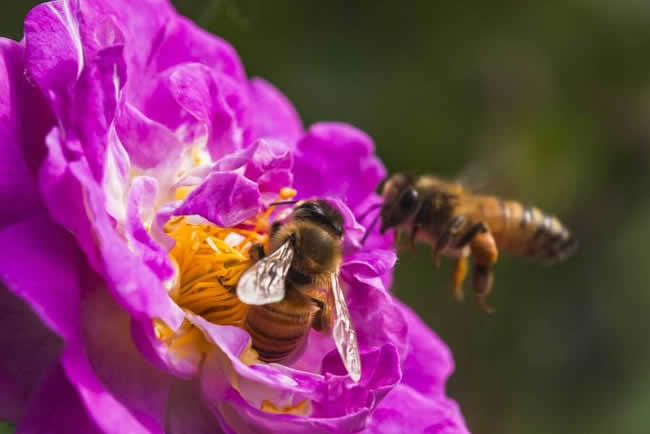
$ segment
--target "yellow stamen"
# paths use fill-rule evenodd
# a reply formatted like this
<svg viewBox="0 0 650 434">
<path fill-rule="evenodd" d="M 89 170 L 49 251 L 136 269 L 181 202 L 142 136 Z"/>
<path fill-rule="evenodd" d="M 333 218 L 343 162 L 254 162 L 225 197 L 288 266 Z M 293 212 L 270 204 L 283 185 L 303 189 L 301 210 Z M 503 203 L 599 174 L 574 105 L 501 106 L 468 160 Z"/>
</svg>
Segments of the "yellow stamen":
<svg viewBox="0 0 650 434">
<path fill-rule="evenodd" d="M 240 248 L 227 244 L 224 240 L 233 230 L 208 224 L 193 225 L 183 221 L 173 220 L 164 229 L 176 242 L 170 254 L 179 266 L 180 280 L 179 288 L 175 294 L 170 294 L 178 305 L 215 323 L 223 325 L 232 325 L 242 327 L 249 306 L 240 302 L 236 295 L 234 286 L 242 272 L 252 264 L 247 251 L 258 239 L 247 239 L 248 246 Z"/>
<path fill-rule="evenodd" d="M 267 245 L 271 216 L 275 207 L 270 207 L 261 214 L 241 225 L 254 229 L 234 228 L 225 228 L 210 224 L 191 224 L 183 217 L 172 217 L 163 229 L 175 241 L 175 245 L 169 254 L 177 267 L 178 276 L 173 285 L 169 285 L 169 295 L 182 308 L 192 312 L 215 324 L 243 327 L 249 307 L 236 297 L 236 286 L 242 274 L 253 264 L 248 251 L 255 244 Z M 224 361 L 232 385 L 238 390 L 238 378 L 227 357 L 205 338 L 200 330 L 187 321 L 181 326 L 181 330 L 175 333 L 161 321 L 154 320 L 155 335 L 178 356 L 203 357 L 212 352 Z M 307 400 L 291 406 L 279 407 L 267 400 L 262 403 L 261 409 L 273 413 L 308 415 L 311 411 L 311 403 Z M 247 365 L 260 363 L 256 352 L 249 344 L 239 357 Z M 296 190 L 284 187 L 280 192 L 278 200 L 288 200 L 296 195 Z M 191 192 L 191 188 L 183 187 L 176 190 L 176 197 L 181 200 Z"/>
<path fill-rule="evenodd" d="M 292 406 L 288 406 L 280 408 L 276 406 L 269 400 L 262 401 L 261 410 L 271 413 L 276 414 L 288 414 L 300 416 L 307 416 L 311 411 L 311 406 L 309 400 L 304 400 Z"/>
</svg>

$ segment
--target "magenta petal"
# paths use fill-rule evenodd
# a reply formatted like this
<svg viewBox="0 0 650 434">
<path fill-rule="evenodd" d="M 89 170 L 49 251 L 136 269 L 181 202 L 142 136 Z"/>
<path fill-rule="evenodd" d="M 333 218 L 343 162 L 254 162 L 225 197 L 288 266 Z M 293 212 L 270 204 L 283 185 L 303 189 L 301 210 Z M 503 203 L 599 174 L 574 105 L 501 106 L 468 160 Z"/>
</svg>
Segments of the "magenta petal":
<svg viewBox="0 0 650 434">
<path fill-rule="evenodd" d="M 248 178 L 257 182 L 259 190 L 262 195 L 263 202 L 267 205 L 277 199 L 279 191 L 285 187 L 291 187 L 293 180 L 292 168 L 293 166 L 293 154 L 290 147 L 284 143 L 273 140 L 269 140 L 259 139 L 250 146 L 255 147 L 255 151 L 250 160 L 246 166 L 245 175 Z"/>
<path fill-rule="evenodd" d="M 188 319 L 203 331 L 206 336 L 221 350 L 229 361 L 223 360 L 223 355 L 215 354 L 209 355 L 203 366 L 203 371 L 201 375 L 202 387 L 204 393 L 211 401 L 220 400 L 230 385 L 224 362 L 230 363 L 239 376 L 238 384 L 243 395 L 257 406 L 261 405 L 262 400 L 267 399 L 282 405 L 291 405 L 312 396 L 322 378 L 318 375 L 295 371 L 281 365 L 259 365 L 247 366 L 238 358 L 250 341 L 250 337 L 246 331 L 236 327 L 215 325 L 195 315 L 188 314 Z"/>
<path fill-rule="evenodd" d="M 178 17 L 164 31 L 163 40 L 155 54 L 154 61 L 156 71 L 162 71 L 177 64 L 186 63 L 201 63 L 214 71 L 222 73 L 242 83 L 246 80 L 243 66 L 234 48 L 226 41 L 205 31 L 184 17 Z"/>
<path fill-rule="evenodd" d="M 200 363 L 202 362 L 203 355 L 198 349 L 194 352 L 190 354 L 177 354 L 169 350 L 166 344 L 156 336 L 151 319 L 145 318 L 145 319 L 132 321 L 131 326 L 131 334 L 134 344 L 145 359 L 160 370 L 167 372 L 176 377 L 186 379 L 190 379 L 198 372 Z"/>
<path fill-rule="evenodd" d="M 132 341 L 130 333 L 130 317 L 103 288 L 96 288 L 87 291 L 82 302 L 82 324 L 83 340 L 89 361 L 95 375 L 108 392 L 138 420 L 144 425 L 156 427 L 159 432 L 164 423 L 166 406 L 171 384 L 172 377 L 155 368 L 144 359 Z"/>
<path fill-rule="evenodd" d="M 380 180 L 384 178 L 386 171 L 379 159 L 374 154 L 374 145 L 370 137 L 356 128 L 343 123 L 319 123 L 312 126 L 304 137 L 298 142 L 294 164 L 294 182 L 299 188 L 300 197 L 315 197 L 332 196 L 344 201 L 352 210 L 375 190 Z"/>
<path fill-rule="evenodd" d="M 103 432 L 113 432 L 117 426 L 120 431 L 137 434 L 154 433 L 163 433 L 158 422 L 145 413 L 136 411 L 132 412 L 116 399 L 102 383 L 93 370 L 86 353 L 78 339 L 73 339 L 66 344 L 61 364 L 70 382 L 78 392 L 81 399 L 88 410 L 90 416 Z"/>
<path fill-rule="evenodd" d="M 195 120 L 189 122 L 190 127 L 188 136 L 185 140 L 196 141 L 202 139 L 207 139 L 207 145 L 213 160 L 217 159 L 244 146 L 248 142 L 249 128 L 247 96 L 243 87 L 230 77 L 223 74 L 218 74 L 201 64 L 195 63 L 190 63 L 177 66 L 167 72 L 168 76 L 165 85 L 176 103 Z M 158 112 L 154 119 L 168 117 L 169 115 Z M 149 102 L 149 106 L 157 103 L 154 99 Z"/>
<path fill-rule="evenodd" d="M 15 222 L 28 215 L 42 211 L 35 175 L 28 162 L 28 158 L 34 159 L 39 157 L 38 149 L 32 149 L 32 142 L 39 140 L 35 136 L 41 136 L 43 128 L 48 128 L 52 121 L 46 107 L 24 77 L 23 45 L 0 37 L 0 120 L 0 191 L 0 203 L 6 204 L 0 208 L 0 227 L 8 223 Z M 30 151 L 34 151 L 31 156 L 25 154 Z M 26 109 L 31 114 L 28 119 Z M 27 129 L 22 127 L 29 125 Z"/>
<path fill-rule="evenodd" d="M 211 170 L 222 171 L 232 171 L 240 168 L 251 162 L 258 149 L 260 142 L 256 141 L 249 146 L 231 153 L 217 160 L 214 164 Z"/>
<path fill-rule="evenodd" d="M 176 215 L 199 215 L 220 226 L 229 227 L 241 222 L 246 219 L 252 217 L 258 212 L 260 205 L 260 198 L 257 184 L 234 172 L 213 172 L 187 197 L 175 212 Z"/>
<path fill-rule="evenodd" d="M 341 269 L 341 277 L 346 284 L 348 303 L 357 334 L 360 346 L 372 348 L 391 343 L 396 346 L 400 355 L 405 353 L 407 346 L 406 338 L 408 331 L 408 324 L 398 307 L 384 286 L 383 277 L 393 266 L 396 260 L 395 251 L 383 251 L 377 250 L 373 252 L 360 252 L 346 257 Z"/>
<path fill-rule="evenodd" d="M 53 130 L 53 134 L 48 137 L 49 155 L 41 171 L 41 187 L 49 209 L 56 221 L 72 232 L 83 249 L 95 271 L 103 276 L 114 296 L 119 300 L 120 304 L 136 316 L 145 315 L 150 318 L 160 318 L 175 330 L 183 320 L 183 312 L 172 302 L 159 278 L 128 247 L 122 235 L 116 231 L 114 220 L 107 214 L 105 197 L 92 176 L 84 158 L 70 162 L 65 159 L 62 142 L 58 136 L 58 130 Z M 66 198 L 65 203 L 60 198 Z"/>
<path fill-rule="evenodd" d="M 275 139 L 284 142 L 293 149 L 297 141 L 304 133 L 302 123 L 295 109 L 289 100 L 276 88 L 268 82 L 260 78 L 253 78 L 250 82 L 251 101 L 254 108 L 255 137 L 260 138 Z"/>
<path fill-rule="evenodd" d="M 33 393 L 37 388 L 42 377 L 48 370 L 58 362 L 58 358 L 63 346 L 63 340 L 44 325 L 26 302 L 9 291 L 0 283 L 0 348 L 5 349 L 0 360 L 0 420 L 7 420 L 16 423 L 21 419 L 24 409 Z"/>
<path fill-rule="evenodd" d="M 248 163 L 246 169 L 246 176 L 252 180 L 256 180 L 271 170 L 283 170 L 289 173 L 293 165 L 293 157 L 291 148 L 284 143 L 271 140 L 259 139 L 252 146 L 256 147 L 251 159 Z"/>
<path fill-rule="evenodd" d="M 314 404 L 314 416 L 321 417 L 337 417 L 358 411 L 364 408 L 374 409 L 384 397 L 388 393 L 399 383 L 402 375 L 399 363 L 399 356 L 395 347 L 390 343 L 383 346 L 369 351 L 362 352 L 361 356 L 362 364 L 362 374 L 359 383 L 347 385 L 347 392 L 342 394 L 333 393 L 332 399 Z M 348 376 L 340 357 L 335 350 L 325 356 L 322 363 L 322 371 L 324 375 L 330 374 Z"/>
<path fill-rule="evenodd" d="M 84 161 L 80 160 L 68 162 L 66 156 L 75 145 L 64 143 L 61 138 L 59 128 L 54 128 L 46 138 L 49 153 L 40 169 L 39 182 L 44 200 L 53 219 L 73 234 L 94 270 L 100 270 L 100 260 L 84 204 L 82 199 L 84 194 L 82 185 L 77 172 L 83 173 L 90 172 Z M 60 198 L 67 198 L 66 202 L 62 203 Z M 94 180 L 88 179 L 87 183 L 92 184 Z M 90 179 L 90 174 L 85 175 Z M 76 141 L 71 143 L 79 144 Z"/>
<path fill-rule="evenodd" d="M 42 89 L 52 90 L 56 93 L 62 93 L 79 78 L 85 63 L 83 48 L 79 27 L 79 6 L 78 1 L 50 2 L 37 6 L 29 12 L 25 20 L 26 62 L 30 78 Z"/>
<path fill-rule="evenodd" d="M 403 383 L 411 387 L 426 396 L 444 395 L 445 385 L 454 368 L 454 362 L 449 349 L 443 341 L 407 306 L 397 300 L 400 311 L 410 326 L 408 338 L 409 348 L 403 365 L 404 371 Z"/>
<path fill-rule="evenodd" d="M 433 399 L 425 395 L 420 394 L 410 387 L 405 385 L 399 385 L 389 393 L 374 413 L 367 430 L 368 433 L 379 434 L 400 432 L 409 433 L 444 434 L 469 434 L 469 431 L 465 425 L 464 420 L 456 403 L 448 399 Z"/>
<path fill-rule="evenodd" d="M 220 421 L 225 432 L 242 434 L 247 433 L 254 434 L 271 434 L 280 433 L 293 434 L 308 433 L 313 434 L 357 432 L 362 430 L 370 413 L 369 409 L 365 408 L 356 412 L 337 417 L 327 418 L 311 418 L 288 415 L 274 415 L 255 408 L 248 404 L 234 388 L 228 387 L 224 394 L 223 399 L 210 403 L 215 415 Z"/>
<path fill-rule="evenodd" d="M 45 216 L 38 216 L 27 219 L 22 223 L 9 226 L 0 231 L 0 244 L 13 247 L 9 249 L 0 249 L 0 280 L 15 294 L 25 299 L 48 327 L 64 338 L 74 334 L 78 327 L 79 291 L 79 274 L 84 271 L 85 263 L 72 237 Z"/>
<path fill-rule="evenodd" d="M 183 146 L 177 137 L 165 126 L 148 118 L 134 106 L 128 103 L 124 103 L 118 112 L 116 118 L 116 130 L 134 165 L 143 169 L 155 168 L 177 160 L 180 156 Z"/>
<path fill-rule="evenodd" d="M 353 212 L 348 207 L 344 202 L 338 199 L 328 198 L 327 199 L 341 214 L 344 220 L 344 252 L 346 255 L 362 247 L 360 243 L 365 233 L 364 227 L 358 223 Z"/>
<path fill-rule="evenodd" d="M 158 186 L 155 179 L 143 176 L 135 178 L 132 182 L 128 197 L 126 229 L 130 246 L 162 281 L 173 277 L 174 271 L 168 252 L 151 238 L 143 222 L 152 223 L 155 203 L 158 191 Z"/>
<path fill-rule="evenodd" d="M 372 223 L 379 215 L 380 209 L 375 206 L 382 203 L 383 199 L 377 194 L 374 193 L 369 196 L 353 210 L 357 219 L 363 219 L 358 222 L 364 227 L 364 237 L 365 235 L 365 230 L 369 230 Z M 372 251 L 376 249 L 385 250 L 389 250 L 394 248 L 394 236 L 393 231 L 388 231 L 383 235 L 379 233 L 379 222 L 377 221 L 374 227 L 364 243 L 363 248 L 368 251 Z M 390 288 L 390 285 L 385 286 Z"/>
<path fill-rule="evenodd" d="M 190 381 L 175 381 L 172 387 L 166 413 L 165 434 L 218 434 L 222 432 L 219 428 L 217 420 L 202 401 L 196 382 Z"/>
<path fill-rule="evenodd" d="M 26 409 L 24 417 L 16 428 L 16 434 L 39 434 L 43 433 L 62 434 L 76 433 L 83 434 L 98 434 L 102 432 L 89 415 L 84 403 L 80 399 L 78 392 L 70 383 L 61 366 L 57 364 L 47 374 L 39 386 Z"/>
</svg>

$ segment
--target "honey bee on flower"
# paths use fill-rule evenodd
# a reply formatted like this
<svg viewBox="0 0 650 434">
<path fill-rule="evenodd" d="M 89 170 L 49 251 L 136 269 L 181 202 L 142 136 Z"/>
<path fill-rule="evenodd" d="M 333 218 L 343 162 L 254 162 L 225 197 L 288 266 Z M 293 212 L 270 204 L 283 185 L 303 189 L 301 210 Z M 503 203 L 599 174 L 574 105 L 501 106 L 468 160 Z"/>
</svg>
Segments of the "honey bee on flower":
<svg viewBox="0 0 650 434">
<path fill-rule="evenodd" d="M 447 409 L 433 420 L 418 419 L 418 424 L 440 423 L 467 433 L 459 408 L 445 394 L 421 394 L 422 387 L 441 388 L 454 365 L 445 346 L 411 311 L 388 292 L 395 258 L 391 235 L 370 234 L 365 246 L 360 242 L 366 229 L 355 219 L 380 199 L 373 192 L 386 172 L 368 135 L 344 123 L 318 123 L 305 130 L 293 106 L 281 92 L 262 79 L 249 79 L 233 46 L 179 16 L 167 0 L 58 0 L 37 5 L 26 17 L 24 41 L 0 40 L 0 168 L 0 199 L 11 206 L 0 209 L 0 239 L 7 247 L 0 261 L 1 302 L 13 324 L 0 330 L 1 341 L 13 350 L 2 354 L 0 378 L 11 379 L 11 387 L 0 388 L 1 402 L 11 403 L 0 416 L 31 432 L 296 432 L 354 432 L 377 429 L 376 413 L 407 395 L 417 396 L 415 411 L 427 416 L 430 407 Z M 276 359 L 253 329 L 263 323 L 236 294 L 260 287 L 247 283 L 247 270 L 260 270 L 253 245 L 262 244 L 267 258 L 283 251 L 302 213 L 311 213 L 335 246 L 336 258 L 327 266 L 331 284 L 319 289 L 332 289 L 334 337 L 310 331 L 296 360 Z M 270 205 L 284 187 L 294 188 L 303 204 L 331 204 L 344 239 L 305 205 L 291 208 L 293 214 L 271 233 Z M 436 362 L 403 377 L 407 359 L 417 353 L 436 354 Z M 292 260 L 285 295 L 294 294 L 304 271 Z M 330 316 L 313 315 L 311 324 L 324 329 Z M 291 246 L 294 258 L 305 258 L 297 243 Z"/>
</svg>

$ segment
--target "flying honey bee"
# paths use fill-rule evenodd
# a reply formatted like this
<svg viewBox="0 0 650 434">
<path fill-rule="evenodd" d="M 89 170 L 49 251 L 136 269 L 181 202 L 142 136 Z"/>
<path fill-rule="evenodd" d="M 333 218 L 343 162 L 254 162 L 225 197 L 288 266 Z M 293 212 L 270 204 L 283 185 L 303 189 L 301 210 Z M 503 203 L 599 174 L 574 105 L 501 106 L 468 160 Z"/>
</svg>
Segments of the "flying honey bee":
<svg viewBox="0 0 650 434">
<path fill-rule="evenodd" d="M 434 263 L 437 267 L 441 253 L 456 258 L 454 277 L 454 294 L 459 301 L 463 299 L 462 285 L 468 270 L 468 258 L 471 253 L 473 259 L 473 270 L 472 283 L 478 303 L 486 312 L 494 312 L 485 300 L 492 290 L 493 280 L 492 266 L 498 261 L 499 248 L 513 255 L 551 262 L 564 259 L 573 253 L 578 244 L 563 224 L 556 218 L 545 214 L 537 208 L 522 205 L 518 202 L 468 192 L 461 183 L 441 179 L 430 175 L 415 177 L 402 173 L 398 173 L 387 179 L 382 190 L 383 201 L 380 212 L 367 232 L 371 231 L 378 218 L 381 219 L 380 233 L 392 228 L 400 232 L 408 232 L 409 243 L 413 248 L 415 241 L 420 240 L 432 246 Z"/>
<path fill-rule="evenodd" d="M 260 244 L 251 248 L 257 260 L 241 277 L 237 286 L 237 296 L 245 303 L 251 305 L 245 321 L 245 327 L 252 337 L 252 346 L 259 354 L 261 360 L 268 362 L 287 362 L 299 355 L 304 345 L 310 328 L 323 332 L 331 332 L 339 353 L 348 372 L 354 381 L 358 381 L 361 374 L 360 356 L 356 336 L 338 277 L 342 257 L 343 219 L 339 212 L 323 200 L 299 201 L 284 223 L 274 223 L 270 230 L 268 256 Z M 275 204 L 297 203 L 294 200 Z"/>
</svg>

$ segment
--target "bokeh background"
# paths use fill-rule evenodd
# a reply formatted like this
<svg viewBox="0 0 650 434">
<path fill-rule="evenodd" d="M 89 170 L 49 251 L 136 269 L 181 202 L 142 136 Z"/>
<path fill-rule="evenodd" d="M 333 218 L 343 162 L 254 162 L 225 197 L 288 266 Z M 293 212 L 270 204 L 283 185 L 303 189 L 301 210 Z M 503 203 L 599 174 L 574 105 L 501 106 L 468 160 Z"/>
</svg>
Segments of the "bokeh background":
<svg viewBox="0 0 650 434">
<path fill-rule="evenodd" d="M 563 218 L 582 243 L 575 258 L 551 268 L 503 257 L 497 268 L 495 292 L 490 300 L 498 312 L 490 316 L 481 312 L 471 298 L 461 305 L 450 297 L 451 260 L 434 271 L 429 250 L 422 246 L 416 255 L 401 254 L 393 291 L 413 307 L 452 348 L 457 368 L 448 385 L 449 394 L 460 403 L 471 431 L 478 434 L 563 433 L 650 433 L 650 254 L 650 2 L 639 0 L 566 0 L 562 2 L 432 2 L 209 0 L 174 0 L 178 9 L 208 30 L 229 40 L 240 53 L 249 75 L 265 77 L 285 92 L 296 106 L 306 125 L 319 120 L 340 120 L 359 126 L 375 139 L 377 151 L 391 172 L 405 170 L 467 179 L 486 190 L 536 205 Z M 0 19 L 1 34 L 20 39 L 24 15 L 37 1 L 4 2 Z"/>
</svg>

